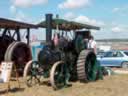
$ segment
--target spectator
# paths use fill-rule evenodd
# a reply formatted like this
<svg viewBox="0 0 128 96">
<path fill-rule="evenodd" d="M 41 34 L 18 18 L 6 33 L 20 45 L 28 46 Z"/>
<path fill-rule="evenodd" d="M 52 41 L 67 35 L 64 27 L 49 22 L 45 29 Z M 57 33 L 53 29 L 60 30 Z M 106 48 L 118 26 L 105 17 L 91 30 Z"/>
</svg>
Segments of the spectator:
<svg viewBox="0 0 128 96">
<path fill-rule="evenodd" d="M 59 40 L 59 34 L 57 33 L 55 33 L 53 39 L 54 45 L 57 46 L 58 46 Z"/>
<path fill-rule="evenodd" d="M 95 41 L 93 36 L 90 36 L 88 44 L 88 48 L 91 49 L 93 49 L 95 54 L 97 53 L 96 41 Z"/>
<path fill-rule="evenodd" d="M 88 49 L 88 39 L 86 37 L 84 40 L 85 49 Z"/>
</svg>

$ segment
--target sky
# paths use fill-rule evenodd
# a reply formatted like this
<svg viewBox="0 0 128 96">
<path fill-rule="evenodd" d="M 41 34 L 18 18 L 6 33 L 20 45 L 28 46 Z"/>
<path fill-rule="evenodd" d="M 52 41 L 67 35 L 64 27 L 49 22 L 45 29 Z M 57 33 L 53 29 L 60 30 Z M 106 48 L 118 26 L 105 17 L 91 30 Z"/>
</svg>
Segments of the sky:
<svg viewBox="0 0 128 96">
<path fill-rule="evenodd" d="M 89 24 L 97 26 L 99 26 L 101 29 L 97 31 L 96 30 L 92 30 L 92 34 L 94 35 L 95 39 L 124 39 L 128 38 L 128 0 L 0 0 L 0 17 L 3 18 L 7 18 L 24 22 L 37 24 L 38 23 L 45 19 L 45 14 L 50 13 L 52 13 L 54 18 L 55 17 L 57 13 L 59 16 L 59 18 L 61 18 L 82 23 Z M 45 39 L 45 34 L 44 29 L 39 29 L 37 30 L 32 30 L 32 36 L 34 36 L 36 35 L 38 39 Z"/>
</svg>

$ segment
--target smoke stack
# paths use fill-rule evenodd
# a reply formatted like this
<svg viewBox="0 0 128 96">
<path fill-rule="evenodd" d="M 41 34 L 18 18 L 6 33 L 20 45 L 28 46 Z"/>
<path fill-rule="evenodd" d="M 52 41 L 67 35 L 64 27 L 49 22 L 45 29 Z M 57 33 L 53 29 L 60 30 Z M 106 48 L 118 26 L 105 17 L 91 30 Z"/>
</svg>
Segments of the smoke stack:
<svg viewBox="0 0 128 96">
<path fill-rule="evenodd" d="M 52 37 L 52 14 L 46 14 L 46 42 L 50 42 Z"/>
</svg>

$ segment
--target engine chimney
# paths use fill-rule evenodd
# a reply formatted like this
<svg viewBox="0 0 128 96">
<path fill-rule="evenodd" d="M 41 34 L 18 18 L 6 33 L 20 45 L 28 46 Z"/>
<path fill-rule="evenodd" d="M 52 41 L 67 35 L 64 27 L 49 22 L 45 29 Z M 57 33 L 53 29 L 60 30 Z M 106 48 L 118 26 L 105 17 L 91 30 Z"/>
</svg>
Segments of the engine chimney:
<svg viewBox="0 0 128 96">
<path fill-rule="evenodd" d="M 50 42 L 52 37 L 52 14 L 46 14 L 46 42 Z"/>
</svg>

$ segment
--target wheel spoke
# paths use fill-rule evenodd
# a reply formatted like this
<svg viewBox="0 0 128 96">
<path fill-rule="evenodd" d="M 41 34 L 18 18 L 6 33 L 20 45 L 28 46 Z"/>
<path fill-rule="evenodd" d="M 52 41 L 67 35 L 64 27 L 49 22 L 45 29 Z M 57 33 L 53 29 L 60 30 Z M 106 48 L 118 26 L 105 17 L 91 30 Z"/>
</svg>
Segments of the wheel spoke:
<svg viewBox="0 0 128 96">
<path fill-rule="evenodd" d="M 35 61 L 31 61 L 31 63 L 29 60 L 28 64 L 28 67 L 27 64 L 26 65 L 27 67 L 24 68 L 27 68 L 25 72 L 26 72 L 25 75 L 26 73 L 25 77 L 26 76 L 25 78 L 27 79 L 26 84 L 27 82 L 27 85 L 31 87 L 32 86 L 36 84 L 39 84 L 40 82 L 41 75 L 40 74 L 39 70 L 38 66 L 39 68 L 39 63 Z M 27 78 L 28 75 L 29 78 Z"/>
<path fill-rule="evenodd" d="M 28 81 L 32 80 L 32 76 L 30 76 L 29 79 L 26 80 Z"/>
<path fill-rule="evenodd" d="M 51 84 L 54 89 L 58 89 L 64 87 L 66 84 L 66 79 L 67 81 L 66 77 L 67 79 L 66 75 L 66 71 L 64 65 L 65 65 L 64 62 L 60 61 L 59 61 L 54 64 L 53 65 L 53 66 L 50 73 L 50 78 Z"/>
<path fill-rule="evenodd" d="M 33 78 L 33 76 L 30 76 L 28 80 L 27 78 L 27 86 L 29 86 L 29 88 L 32 84 Z"/>
<path fill-rule="evenodd" d="M 39 77 L 36 75 L 34 76 L 36 81 L 39 83 L 40 83 L 40 77 Z"/>
</svg>

